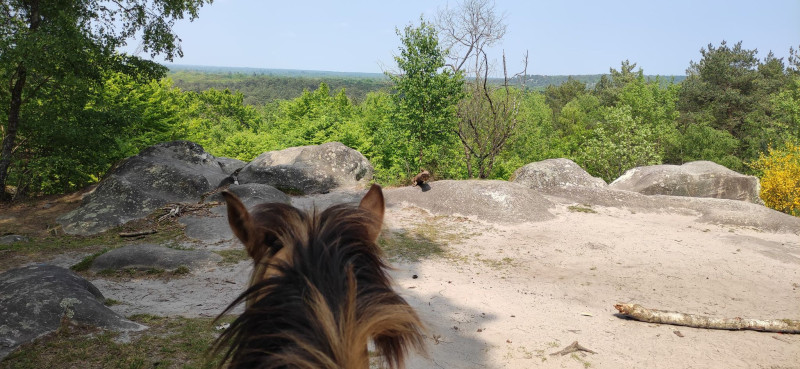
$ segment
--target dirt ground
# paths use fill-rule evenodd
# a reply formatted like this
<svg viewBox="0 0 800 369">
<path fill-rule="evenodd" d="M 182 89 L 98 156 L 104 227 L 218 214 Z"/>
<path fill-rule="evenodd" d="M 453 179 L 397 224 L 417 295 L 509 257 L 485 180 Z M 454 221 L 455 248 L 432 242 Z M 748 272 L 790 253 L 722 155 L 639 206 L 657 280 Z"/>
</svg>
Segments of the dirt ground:
<svg viewBox="0 0 800 369">
<path fill-rule="evenodd" d="M 401 294 L 415 307 L 427 325 L 428 356 L 413 355 L 409 368 L 800 368 L 800 335 L 742 331 L 709 330 L 638 322 L 615 315 L 614 303 L 636 303 L 650 308 L 721 317 L 745 317 L 765 319 L 800 319 L 800 231 L 784 232 L 700 222 L 700 214 L 684 211 L 641 212 L 618 207 L 582 206 L 551 197 L 553 219 L 536 222 L 497 223 L 468 216 L 436 215 L 412 205 L 397 205 L 387 208 L 385 234 L 425 233 L 426 239 L 442 249 L 421 259 L 394 257 L 392 274 Z M 114 280 L 97 277 L 90 279 L 106 297 L 122 302 L 110 308 L 124 315 L 146 313 L 158 315 L 215 316 L 245 288 L 251 265 L 245 260 L 231 265 L 210 265 L 183 278 Z M 234 249 L 240 247 L 234 240 L 207 242 L 198 239 L 189 246 L 202 249 Z M 594 352 L 551 356 L 575 341 Z M 50 261 L 65 266 L 72 265 L 84 255 L 54 255 Z"/>
</svg>

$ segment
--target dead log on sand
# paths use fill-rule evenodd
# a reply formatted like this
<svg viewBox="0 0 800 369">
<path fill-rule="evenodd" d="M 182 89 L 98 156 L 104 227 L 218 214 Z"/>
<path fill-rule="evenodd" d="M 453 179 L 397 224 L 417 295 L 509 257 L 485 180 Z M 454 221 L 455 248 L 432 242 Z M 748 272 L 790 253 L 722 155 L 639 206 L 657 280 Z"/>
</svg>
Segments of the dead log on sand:
<svg viewBox="0 0 800 369">
<path fill-rule="evenodd" d="M 643 307 L 637 304 L 616 304 L 615 307 L 621 314 L 628 316 L 636 320 L 652 323 L 686 326 L 696 328 L 734 330 L 750 330 L 796 334 L 800 334 L 800 321 L 796 320 L 784 319 L 777 320 L 773 319 L 768 320 L 740 318 L 719 318 L 661 310 L 649 309 Z"/>
</svg>

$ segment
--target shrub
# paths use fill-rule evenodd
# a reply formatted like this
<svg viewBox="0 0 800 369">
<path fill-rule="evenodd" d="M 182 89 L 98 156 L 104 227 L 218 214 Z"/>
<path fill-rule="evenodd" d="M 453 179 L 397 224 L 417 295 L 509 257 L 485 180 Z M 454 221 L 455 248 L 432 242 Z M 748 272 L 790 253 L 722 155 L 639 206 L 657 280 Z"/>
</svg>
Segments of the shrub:
<svg viewBox="0 0 800 369">
<path fill-rule="evenodd" d="M 761 185 L 760 195 L 766 206 L 791 215 L 800 216 L 800 143 L 787 143 L 784 148 L 780 149 L 769 148 L 768 155 L 760 154 L 759 158 L 750 165 L 760 173 Z"/>
</svg>

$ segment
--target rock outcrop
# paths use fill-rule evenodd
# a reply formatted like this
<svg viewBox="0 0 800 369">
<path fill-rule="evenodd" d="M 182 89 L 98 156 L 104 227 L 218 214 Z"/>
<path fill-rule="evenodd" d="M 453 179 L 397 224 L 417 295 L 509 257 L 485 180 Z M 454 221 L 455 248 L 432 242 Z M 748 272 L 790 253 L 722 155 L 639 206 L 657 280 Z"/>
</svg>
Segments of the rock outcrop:
<svg viewBox="0 0 800 369">
<path fill-rule="evenodd" d="M 592 176 L 582 168 L 571 160 L 562 158 L 557 159 L 549 159 L 528 164 L 516 170 L 511 176 L 510 181 L 517 183 L 529 188 L 540 189 L 554 187 L 561 187 L 580 186 L 601 188 L 607 186 L 606 182 L 603 179 Z"/>
<path fill-rule="evenodd" d="M 11 234 L 13 235 L 7 235 L 0 237 L 0 245 L 7 245 L 19 242 L 27 242 L 29 239 L 26 237 L 21 235 L 17 235 Z"/>
<path fill-rule="evenodd" d="M 109 309 L 104 304 L 104 297 L 94 285 L 67 269 L 47 264 L 38 264 L 10 270 L 0 275 L 0 359 L 8 355 L 20 345 L 57 330 L 64 321 L 93 326 L 116 331 L 136 331 L 147 327 L 123 318 Z"/>
<path fill-rule="evenodd" d="M 175 141 L 154 145 L 143 150 L 137 155 L 126 159 L 110 171 L 93 192 L 87 195 L 79 208 L 57 219 L 66 233 L 82 235 L 98 233 L 132 220 L 141 218 L 163 205 L 174 202 L 198 202 L 203 194 L 220 186 L 236 169 L 243 167 L 245 163 L 234 159 L 217 158 L 206 152 L 200 145 L 186 141 Z"/>
<path fill-rule="evenodd" d="M 293 147 L 284 150 L 267 152 L 262 154 L 247 165 L 238 174 L 238 180 L 240 184 L 259 183 L 270 185 L 290 194 L 310 194 L 325 193 L 340 187 L 349 188 L 366 186 L 372 177 L 373 167 L 361 153 L 337 142 L 331 142 L 316 146 Z"/>
<path fill-rule="evenodd" d="M 127 245 L 100 255 L 93 260 L 90 270 L 95 271 L 133 269 L 143 270 L 156 269 L 171 271 L 183 266 L 191 269 L 197 266 L 221 261 L 222 257 L 209 251 L 203 250 L 180 250 L 168 248 L 164 246 L 151 244 Z"/>
<path fill-rule="evenodd" d="M 697 161 L 679 165 L 658 165 L 634 168 L 629 170 L 608 186 L 613 189 L 632 191 L 647 195 L 662 195 L 713 198 L 739 200 L 759 204 L 764 203 L 760 200 L 759 193 L 760 186 L 758 178 L 741 174 L 715 163 L 708 161 Z"/>
<path fill-rule="evenodd" d="M 423 190 L 419 187 L 407 187 L 395 189 L 389 189 L 385 192 L 387 207 L 405 203 L 420 207 L 438 215 L 458 215 L 477 218 L 486 221 L 495 221 L 507 223 L 516 223 L 548 220 L 555 217 L 547 210 L 554 205 L 535 191 L 518 184 L 505 181 L 493 180 L 444 180 L 431 182 L 427 185 L 427 189 Z"/>
</svg>

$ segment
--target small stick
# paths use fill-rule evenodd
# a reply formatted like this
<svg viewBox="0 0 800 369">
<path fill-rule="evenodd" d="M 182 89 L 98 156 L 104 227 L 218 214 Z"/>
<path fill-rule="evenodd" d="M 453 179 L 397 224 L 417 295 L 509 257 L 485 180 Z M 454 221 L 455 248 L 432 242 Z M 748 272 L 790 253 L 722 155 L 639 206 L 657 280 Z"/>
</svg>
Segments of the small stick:
<svg viewBox="0 0 800 369">
<path fill-rule="evenodd" d="M 596 354 L 596 352 L 582 346 L 577 342 L 579 341 L 574 341 L 574 342 L 562 350 L 555 353 L 549 354 L 552 356 L 560 355 L 562 356 L 573 352 L 582 351 L 588 352 L 594 354 Z"/>
</svg>

